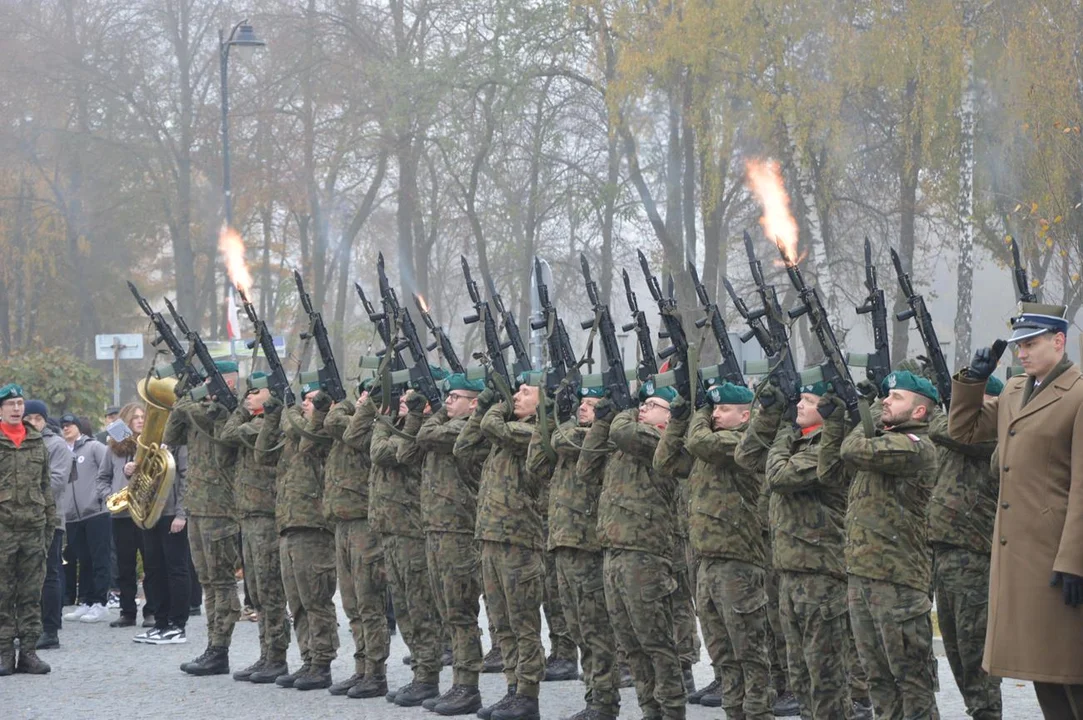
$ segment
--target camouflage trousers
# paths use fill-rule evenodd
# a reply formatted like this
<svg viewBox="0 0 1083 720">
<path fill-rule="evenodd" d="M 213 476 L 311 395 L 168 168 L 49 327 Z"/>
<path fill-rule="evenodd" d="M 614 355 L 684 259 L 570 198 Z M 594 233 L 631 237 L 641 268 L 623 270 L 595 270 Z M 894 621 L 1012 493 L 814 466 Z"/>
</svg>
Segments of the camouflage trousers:
<svg viewBox="0 0 1083 720">
<path fill-rule="evenodd" d="M 333 599 L 336 581 L 334 537 L 327 530 L 298 528 L 286 530 L 279 539 L 282 579 L 302 659 L 317 666 L 329 666 L 336 656 L 339 645 L 336 610 Z"/>
<path fill-rule="evenodd" d="M 188 523 L 189 540 L 193 564 L 199 581 L 204 590 L 204 603 L 209 645 L 217 647 L 229 647 L 234 627 L 240 616 L 241 604 L 238 596 L 236 572 L 240 565 L 240 526 L 233 518 L 197 516 L 190 516 Z"/>
<path fill-rule="evenodd" d="M 947 657 L 954 677 L 966 704 L 968 712 L 976 720 L 1000 720 L 1002 713 L 1000 679 L 988 675 L 981 667 L 986 635 L 990 562 L 990 555 L 953 547 L 939 546 L 934 551 L 933 579 L 939 624 Z"/>
<path fill-rule="evenodd" d="M 670 561 L 655 554 L 623 549 L 606 549 L 604 556 L 604 578 L 606 605 L 617 642 L 625 654 L 635 681 L 637 697 L 644 718 L 682 719 L 686 717 L 686 698 L 679 656 L 674 635 L 673 599 L 678 584 Z"/>
<path fill-rule="evenodd" d="M 576 661 L 577 657 L 577 645 L 570 632 L 566 617 L 566 612 L 562 604 L 562 598 L 559 588 L 557 571 L 553 552 L 543 551 L 545 566 L 545 580 L 543 592 L 543 612 L 545 616 L 552 655 L 558 658 Z"/>
<path fill-rule="evenodd" d="M 450 635 L 453 663 L 453 684 L 476 686 L 482 669 L 481 635 L 478 623 L 481 589 L 478 582 L 479 558 L 477 543 L 472 534 L 441 532 L 427 532 L 426 537 L 427 562 L 429 577 L 437 610 Z"/>
<path fill-rule="evenodd" d="M 275 663 L 285 662 L 290 640 L 290 628 L 286 610 L 286 598 L 282 578 L 278 533 L 273 516 L 249 516 L 241 519 L 240 524 L 248 595 L 254 609 L 259 612 L 258 626 L 260 641 L 261 656 Z"/>
<path fill-rule="evenodd" d="M 47 537 L 51 542 L 54 527 L 28 530 L 16 529 L 0 524 L 0 651 L 12 649 L 15 637 L 19 639 L 21 647 L 33 648 L 42 632 L 41 598 L 46 569 Z"/>
<path fill-rule="evenodd" d="M 933 658 L 932 653 L 931 600 L 926 592 L 894 583 L 852 576 L 848 577 L 848 603 L 855 643 L 862 664 L 868 677 L 869 691 L 877 720 L 923 720 L 939 718 L 935 699 Z"/>
<path fill-rule="evenodd" d="M 387 585 L 382 542 L 379 534 L 371 530 L 367 519 L 337 520 L 335 531 L 335 548 L 338 583 L 343 609 L 348 619 L 354 643 L 355 673 L 362 675 L 385 675 L 390 636 L 385 612 Z"/>
<path fill-rule="evenodd" d="M 686 537 L 677 541 L 676 556 L 679 560 L 674 563 L 674 575 L 678 585 L 673 597 L 674 629 L 677 647 L 682 666 L 690 667 L 699 661 L 700 653 L 700 644 L 696 624 L 696 610 L 694 602 L 696 581 L 691 577 L 691 570 L 696 567 L 693 562 L 692 553 Z"/>
<path fill-rule="evenodd" d="M 765 588 L 767 593 L 768 639 L 767 646 L 770 665 L 770 673 L 772 686 L 777 694 L 781 694 L 789 688 L 787 647 L 787 643 L 780 613 L 780 599 L 779 594 L 780 572 L 767 567 L 765 577 Z M 770 557 L 770 548 L 767 555 Z"/>
<path fill-rule="evenodd" d="M 481 560 L 486 604 L 503 657 L 504 673 L 509 685 L 516 684 L 518 694 L 536 697 L 545 671 L 545 658 L 541 638 L 541 618 L 540 607 L 543 602 L 545 565 L 543 551 L 507 543 L 481 541 Z"/>
<path fill-rule="evenodd" d="M 814 720 L 848 720 L 853 716 L 850 689 L 850 637 L 846 580 L 822 574 L 784 571 L 779 574 L 779 613 L 788 655 L 789 685 L 801 704 L 804 718 Z"/>
<path fill-rule="evenodd" d="M 383 535 L 384 562 L 398 626 L 412 656 L 413 682 L 437 684 L 442 666 L 442 629 L 428 569 L 425 538 L 397 535 Z"/>
<path fill-rule="evenodd" d="M 766 571 L 761 567 L 740 561 L 715 558 L 701 558 L 698 582 L 700 613 L 714 615 L 713 623 L 724 628 L 720 641 L 720 657 L 712 657 L 712 662 L 721 672 L 723 704 L 728 717 L 756 720 L 772 720 L 773 693 L 769 681 L 767 598 L 765 587 Z"/>
<path fill-rule="evenodd" d="M 586 687 L 585 699 L 587 706 L 601 713 L 614 716 L 619 715 L 619 673 L 616 655 L 616 642 L 609 619 L 605 599 L 602 554 L 568 547 L 558 547 L 550 553 L 554 558 L 561 600 L 570 634 L 580 649 L 584 680 Z"/>
</svg>

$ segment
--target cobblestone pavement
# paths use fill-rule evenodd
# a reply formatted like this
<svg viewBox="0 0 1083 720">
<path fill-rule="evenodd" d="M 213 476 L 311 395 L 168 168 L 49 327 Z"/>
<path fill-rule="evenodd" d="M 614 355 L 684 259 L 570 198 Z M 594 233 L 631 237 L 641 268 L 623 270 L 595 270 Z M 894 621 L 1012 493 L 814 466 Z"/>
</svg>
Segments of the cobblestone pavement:
<svg viewBox="0 0 1083 720">
<path fill-rule="evenodd" d="M 37 718 L 52 720 L 136 717 L 225 718 L 229 720 L 268 720 L 272 718 L 355 718 L 361 720 L 439 717 L 420 708 L 400 708 L 381 699 L 359 700 L 331 696 L 321 690 L 302 692 L 233 681 L 228 675 L 197 679 L 180 672 L 179 664 L 200 654 L 207 643 L 203 616 L 190 619 L 187 645 L 151 646 L 131 642 L 139 628 L 111 629 L 106 622 L 92 625 L 69 621 L 61 632 L 61 648 L 40 653 L 53 666 L 52 674 L 43 677 L 19 675 L 0 679 L 0 717 L 11 720 Z M 555 719 L 573 714 L 583 707 L 581 684 L 575 682 L 543 683 L 541 693 L 542 718 Z M 1028 720 L 1042 718 L 1030 684 L 1006 679 L 1002 685 L 1005 719 Z M 232 669 L 244 668 L 258 657 L 257 624 L 241 621 L 235 630 L 231 652 Z M 945 659 L 941 657 L 939 705 L 943 720 L 966 719 L 965 709 Z M 332 669 L 335 680 L 352 674 L 352 647 L 346 619 L 339 607 L 341 649 Z M 409 682 L 409 669 L 400 660 L 407 652 L 400 635 L 392 637 L 388 684 L 393 688 Z M 486 702 L 498 700 L 505 692 L 503 675 L 482 675 L 481 688 Z M 633 720 L 641 717 L 632 688 L 623 690 L 621 718 Z M 690 706 L 688 720 L 723 720 L 722 710 Z M 709 683 L 711 674 L 705 655 L 695 669 L 696 683 Z M 291 668 L 300 665 L 297 650 L 291 645 L 289 657 Z M 442 690 L 450 684 L 450 668 L 443 669 Z"/>
</svg>

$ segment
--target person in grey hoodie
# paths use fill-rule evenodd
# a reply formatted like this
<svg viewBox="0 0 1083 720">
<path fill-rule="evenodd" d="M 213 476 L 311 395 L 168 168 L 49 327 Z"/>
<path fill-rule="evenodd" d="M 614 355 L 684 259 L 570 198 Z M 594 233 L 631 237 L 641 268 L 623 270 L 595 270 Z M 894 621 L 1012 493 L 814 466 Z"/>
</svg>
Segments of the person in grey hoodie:
<svg viewBox="0 0 1083 720">
<path fill-rule="evenodd" d="M 82 432 L 75 415 L 65 414 L 60 419 L 61 433 L 72 453 L 72 468 L 65 497 L 68 543 L 68 565 L 65 570 L 69 588 L 75 588 L 77 563 L 78 563 L 78 605 L 75 610 L 63 616 L 65 620 L 92 623 L 107 620 L 109 616 L 106 605 L 110 579 L 110 542 L 112 529 L 109 512 L 98 491 L 97 479 L 107 450 L 105 446 Z"/>
<path fill-rule="evenodd" d="M 143 555 L 145 572 L 147 565 L 142 532 L 132 519 L 128 510 L 112 515 L 112 535 L 117 561 L 117 586 L 120 592 L 120 617 L 110 623 L 110 627 L 130 627 L 136 624 L 137 608 L 136 599 L 138 586 L 137 555 Z M 129 403 L 119 410 L 119 417 L 133 433 L 120 442 L 110 436 L 97 479 L 98 496 L 104 501 L 125 488 L 136 469 L 134 462 L 138 447 L 138 438 L 143 428 L 145 412 L 141 403 Z M 152 590 L 146 593 L 146 601 L 143 607 L 144 627 L 153 627 L 155 607 Z M 154 584 L 144 580 L 144 591 L 149 590 Z"/>
<path fill-rule="evenodd" d="M 72 467 L 72 455 L 66 443 L 48 423 L 48 408 L 42 400 L 32 399 L 25 403 L 24 419 L 42 435 L 48 456 L 50 471 L 50 483 L 55 503 L 58 520 L 47 555 L 46 573 L 42 593 L 42 615 L 43 631 L 36 645 L 36 649 L 50 649 L 59 647 L 58 632 L 62 626 L 63 592 L 62 554 L 65 525 L 65 492 Z"/>
</svg>

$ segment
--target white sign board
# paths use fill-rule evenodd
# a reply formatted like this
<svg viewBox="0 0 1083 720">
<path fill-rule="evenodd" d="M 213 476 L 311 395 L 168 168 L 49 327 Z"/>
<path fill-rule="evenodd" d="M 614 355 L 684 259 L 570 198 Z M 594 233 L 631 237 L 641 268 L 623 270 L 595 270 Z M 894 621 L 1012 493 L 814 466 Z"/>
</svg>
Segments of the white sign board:
<svg viewBox="0 0 1083 720">
<path fill-rule="evenodd" d="M 119 359 L 140 359 L 144 358 L 143 339 L 143 334 L 102 334 L 95 337 L 96 360 L 114 360 L 116 350 L 119 346 Z"/>
</svg>

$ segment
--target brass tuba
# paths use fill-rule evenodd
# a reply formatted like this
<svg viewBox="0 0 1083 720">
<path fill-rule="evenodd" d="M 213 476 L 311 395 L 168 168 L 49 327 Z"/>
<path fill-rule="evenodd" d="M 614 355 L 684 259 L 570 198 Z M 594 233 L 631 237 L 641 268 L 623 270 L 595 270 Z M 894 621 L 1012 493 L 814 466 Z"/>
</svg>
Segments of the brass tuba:
<svg viewBox="0 0 1083 720">
<path fill-rule="evenodd" d="M 171 410 L 176 400 L 174 388 L 177 383 L 176 378 L 159 378 L 145 378 L 138 386 L 138 393 L 146 404 L 144 426 L 137 438 L 138 447 L 134 461 L 136 468 L 125 488 L 107 498 L 106 505 L 111 513 L 118 513 L 127 510 L 138 527 L 150 530 L 159 520 L 167 498 L 172 489 L 176 470 L 175 461 L 171 453 L 160 445 Z"/>
</svg>

